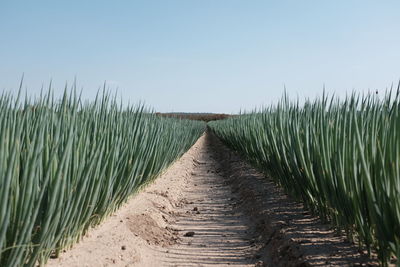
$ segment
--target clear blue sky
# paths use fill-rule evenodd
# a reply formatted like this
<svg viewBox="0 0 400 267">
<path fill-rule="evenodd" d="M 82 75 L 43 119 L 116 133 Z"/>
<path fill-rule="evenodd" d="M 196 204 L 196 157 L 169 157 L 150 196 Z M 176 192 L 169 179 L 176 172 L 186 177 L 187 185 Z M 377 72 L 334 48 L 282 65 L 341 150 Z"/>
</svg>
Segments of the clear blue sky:
<svg viewBox="0 0 400 267">
<path fill-rule="evenodd" d="M 400 80 L 400 1 L 337 0 L 291 1 L 220 0 L 100 1 L 34 1 L 0 0 L 0 90 L 17 90 L 21 75 L 25 72 L 25 86 L 33 96 L 38 93 L 42 84 L 47 85 L 52 77 L 55 92 L 60 93 L 66 81 L 73 82 L 75 75 L 85 98 L 92 98 L 105 80 L 113 91 L 118 87 L 119 94 L 123 99 L 134 103 L 141 101 L 159 111 L 225 112 L 230 113 L 276 102 L 281 97 L 285 85 L 290 96 L 302 98 L 320 96 L 324 83 L 327 91 L 343 96 L 350 91 L 384 90 Z"/>
</svg>

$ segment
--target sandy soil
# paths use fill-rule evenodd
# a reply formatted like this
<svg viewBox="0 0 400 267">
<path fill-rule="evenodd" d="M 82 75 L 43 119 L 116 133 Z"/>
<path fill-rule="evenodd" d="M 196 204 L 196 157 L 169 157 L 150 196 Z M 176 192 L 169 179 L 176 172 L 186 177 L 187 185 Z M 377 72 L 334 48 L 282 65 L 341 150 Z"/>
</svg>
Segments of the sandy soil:
<svg viewBox="0 0 400 267">
<path fill-rule="evenodd" d="M 376 260 L 369 260 L 362 251 L 305 211 L 302 205 L 290 199 L 269 179 L 254 169 L 220 143 L 213 135 L 206 134 L 180 159 L 176 162 L 163 174 L 138 194 L 130 199 L 127 204 L 98 227 L 90 231 L 79 244 L 64 253 L 57 259 L 51 259 L 46 266 L 226 266 L 230 265 L 239 266 L 360 266 L 377 265 Z"/>
</svg>

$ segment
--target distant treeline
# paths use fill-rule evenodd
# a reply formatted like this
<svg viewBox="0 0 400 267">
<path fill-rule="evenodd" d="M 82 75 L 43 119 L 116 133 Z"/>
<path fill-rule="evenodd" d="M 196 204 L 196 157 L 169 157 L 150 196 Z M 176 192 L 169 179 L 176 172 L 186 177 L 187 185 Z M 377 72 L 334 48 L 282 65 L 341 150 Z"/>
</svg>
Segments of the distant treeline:
<svg viewBox="0 0 400 267">
<path fill-rule="evenodd" d="M 169 117 L 185 119 L 203 121 L 207 122 L 212 121 L 225 119 L 230 117 L 234 115 L 224 114 L 204 113 L 156 113 L 157 115 L 165 117 Z"/>
</svg>

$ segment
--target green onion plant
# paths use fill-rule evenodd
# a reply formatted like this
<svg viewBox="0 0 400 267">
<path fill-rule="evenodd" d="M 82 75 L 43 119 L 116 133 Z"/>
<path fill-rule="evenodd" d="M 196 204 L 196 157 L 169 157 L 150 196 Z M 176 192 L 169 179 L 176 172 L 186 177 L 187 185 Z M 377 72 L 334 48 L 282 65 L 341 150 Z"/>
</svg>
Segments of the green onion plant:
<svg viewBox="0 0 400 267">
<path fill-rule="evenodd" d="M 15 98 L 7 92 L 0 96 L 0 266 L 29 266 L 44 265 L 49 257 L 57 257 L 61 250 L 79 241 L 89 228 L 100 223 L 108 215 L 117 209 L 142 186 L 153 179 L 191 147 L 204 131 L 206 125 L 200 122 L 160 117 L 145 109 L 143 105 L 124 107 L 106 93 L 97 96 L 93 102 L 82 103 L 81 98 L 74 93 L 65 93 L 61 99 L 56 99 L 50 91 L 35 100 Z"/>
<path fill-rule="evenodd" d="M 345 231 L 350 239 L 357 241 L 370 252 L 375 249 L 382 264 L 386 266 L 392 256 L 400 257 L 400 99 L 398 90 L 396 95 L 389 91 L 382 99 L 375 94 L 359 95 L 353 94 L 342 100 L 324 95 L 320 98 L 313 101 L 308 100 L 302 106 L 298 102 L 290 101 L 286 95 L 277 105 L 254 112 L 219 121 L 210 122 L 209 126 L 216 135 L 232 148 L 242 154 L 262 170 L 267 173 L 292 196 L 304 202 L 307 207 L 319 215 L 324 220 L 332 222 L 338 230 Z"/>
</svg>

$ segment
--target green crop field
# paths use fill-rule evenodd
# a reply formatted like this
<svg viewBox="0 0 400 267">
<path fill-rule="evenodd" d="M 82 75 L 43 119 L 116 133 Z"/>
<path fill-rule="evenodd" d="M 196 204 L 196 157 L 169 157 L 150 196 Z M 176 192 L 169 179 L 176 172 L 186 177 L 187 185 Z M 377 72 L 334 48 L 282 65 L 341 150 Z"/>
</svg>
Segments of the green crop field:
<svg viewBox="0 0 400 267">
<path fill-rule="evenodd" d="M 392 255 L 400 256 L 400 99 L 398 90 L 396 95 L 387 94 L 382 100 L 373 94 L 364 96 L 352 95 L 343 100 L 324 96 L 314 101 L 308 101 L 303 105 L 289 101 L 286 96 L 278 105 L 249 114 L 208 123 L 213 132 L 232 148 L 244 155 L 261 169 L 272 176 L 276 182 L 285 188 L 286 192 L 304 202 L 306 206 L 326 220 L 331 221 L 338 229 L 346 232 L 349 238 L 356 240 L 370 251 L 373 247 L 378 252 L 378 256 L 383 264 L 387 263 Z"/>
<path fill-rule="evenodd" d="M 65 93 L 61 99 L 55 99 L 50 92 L 34 100 L 22 100 L 9 94 L 3 94 L 0 98 L 0 247 L 0 266 L 27 266 L 44 265 L 50 257 L 57 257 L 62 249 L 73 246 L 91 227 L 100 223 L 109 215 L 116 210 L 144 185 L 156 177 L 193 145 L 205 130 L 206 123 L 198 121 L 165 117 L 148 111 L 142 105 L 124 107 L 106 93 L 97 96 L 93 102 L 83 102 L 73 93 Z M 289 100 L 286 96 L 276 105 L 258 111 L 209 122 L 208 127 L 226 144 L 243 155 L 260 169 L 269 175 L 291 195 L 304 203 L 307 208 L 334 226 L 371 253 L 376 251 L 382 264 L 386 265 L 393 256 L 400 257 L 400 97 L 399 92 L 394 95 L 389 93 L 382 98 L 374 94 L 362 96 L 354 94 L 344 99 L 324 96 L 318 99 L 301 104 Z"/>
<path fill-rule="evenodd" d="M 49 93 L 37 99 L 21 101 L 8 94 L 3 94 L 0 98 L 0 260 L 0 266 L 34 266 L 38 263 L 44 264 L 49 257 L 58 255 L 63 248 L 70 246 L 81 238 L 90 227 L 99 223 L 122 204 L 145 183 L 150 181 L 186 151 L 199 137 L 204 131 L 206 125 L 201 122 L 160 117 L 147 111 L 143 106 L 131 107 L 122 107 L 106 94 L 97 97 L 95 101 L 83 104 L 77 96 L 65 94 L 62 99 L 55 99 Z"/>
</svg>

